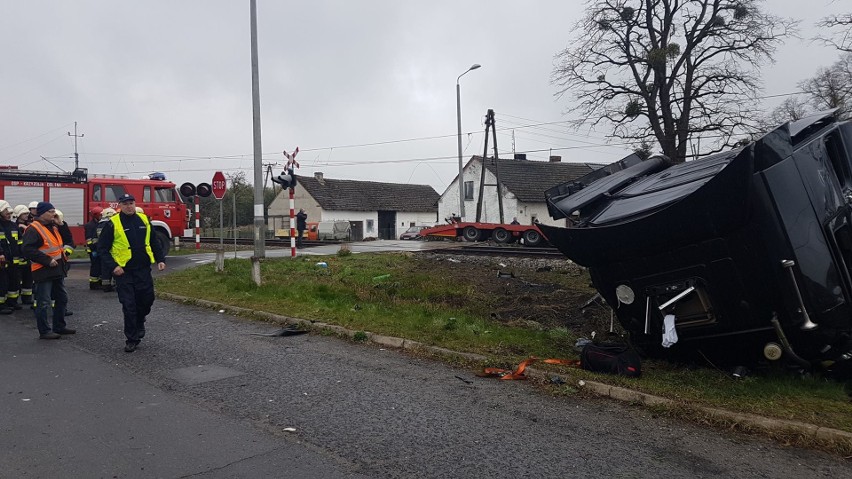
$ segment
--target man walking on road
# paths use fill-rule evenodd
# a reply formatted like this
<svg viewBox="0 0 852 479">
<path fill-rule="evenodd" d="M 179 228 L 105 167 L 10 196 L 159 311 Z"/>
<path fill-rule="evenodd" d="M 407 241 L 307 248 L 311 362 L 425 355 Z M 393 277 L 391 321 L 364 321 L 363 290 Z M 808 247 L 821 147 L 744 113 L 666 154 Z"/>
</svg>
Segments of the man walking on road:
<svg viewBox="0 0 852 479">
<path fill-rule="evenodd" d="M 296 216 L 296 230 L 297 228 L 296 246 L 301 249 L 302 245 L 303 235 L 306 228 L 306 221 L 307 215 L 304 211 L 304 209 L 300 209 Z"/>
<path fill-rule="evenodd" d="M 66 273 L 66 259 L 61 238 L 57 230 L 54 218 L 56 209 L 48 202 L 39 202 L 36 207 L 36 220 L 24 230 L 22 252 L 24 256 L 31 261 L 31 267 L 36 305 L 35 312 L 40 339 L 59 339 L 62 335 L 73 334 L 77 331 L 67 328 L 65 317 L 68 296 L 64 281 Z M 48 322 L 48 316 L 52 316 L 52 330 Z"/>
<path fill-rule="evenodd" d="M 136 211 L 135 198 L 129 194 L 123 194 L 119 199 L 120 213 L 111 217 L 103 229 L 97 243 L 98 255 L 102 258 L 104 270 L 112 272 L 124 316 L 124 331 L 126 338 L 125 352 L 133 352 L 145 335 L 145 321 L 154 301 L 154 288 L 150 265 L 156 263 L 159 271 L 163 271 L 165 267 L 164 256 L 157 241 L 151 242 L 152 228 L 146 215 Z"/>
</svg>

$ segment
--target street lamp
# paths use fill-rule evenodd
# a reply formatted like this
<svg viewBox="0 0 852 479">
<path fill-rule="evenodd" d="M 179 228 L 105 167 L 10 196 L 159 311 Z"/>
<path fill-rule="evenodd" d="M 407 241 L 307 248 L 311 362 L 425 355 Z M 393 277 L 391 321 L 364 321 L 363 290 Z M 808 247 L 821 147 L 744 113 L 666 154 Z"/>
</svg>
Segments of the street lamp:
<svg viewBox="0 0 852 479">
<path fill-rule="evenodd" d="M 461 114 L 460 103 L 460 87 L 459 82 L 460 78 L 470 71 L 482 67 L 478 64 L 473 64 L 470 68 L 457 77 L 456 91 L 457 95 L 457 110 L 458 140 L 458 165 L 459 171 L 458 175 L 459 187 L 459 217 L 462 218 L 465 216 L 464 200 L 464 188 L 463 171 L 462 148 Z"/>
</svg>

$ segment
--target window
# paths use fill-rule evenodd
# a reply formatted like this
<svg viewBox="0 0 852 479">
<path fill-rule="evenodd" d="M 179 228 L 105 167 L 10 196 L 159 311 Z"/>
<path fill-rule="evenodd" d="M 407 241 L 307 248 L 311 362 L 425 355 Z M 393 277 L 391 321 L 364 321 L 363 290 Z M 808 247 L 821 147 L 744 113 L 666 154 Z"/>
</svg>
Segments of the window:
<svg viewBox="0 0 852 479">
<path fill-rule="evenodd" d="M 366 227 L 367 233 L 372 233 L 373 231 L 374 226 L 374 222 L 372 219 L 368 219 L 367 221 L 366 219 Z"/>
<path fill-rule="evenodd" d="M 143 190 L 143 202 L 147 203 L 151 202 L 151 187 L 149 186 L 145 186 Z"/>
<path fill-rule="evenodd" d="M 105 188 L 105 196 L 104 201 L 117 202 L 119 197 L 125 194 L 125 190 L 123 186 L 119 185 L 106 185 Z"/>
<path fill-rule="evenodd" d="M 474 182 L 472 181 L 465 181 L 464 184 L 464 199 L 467 200 L 473 200 L 474 198 Z"/>
<path fill-rule="evenodd" d="M 165 187 L 161 188 L 155 188 L 155 197 L 154 201 L 158 203 L 174 203 L 176 198 L 176 194 L 174 188 L 168 188 Z"/>
<path fill-rule="evenodd" d="M 92 200 L 95 201 L 101 201 L 102 194 L 102 190 L 101 185 L 95 185 L 93 192 Z"/>
</svg>

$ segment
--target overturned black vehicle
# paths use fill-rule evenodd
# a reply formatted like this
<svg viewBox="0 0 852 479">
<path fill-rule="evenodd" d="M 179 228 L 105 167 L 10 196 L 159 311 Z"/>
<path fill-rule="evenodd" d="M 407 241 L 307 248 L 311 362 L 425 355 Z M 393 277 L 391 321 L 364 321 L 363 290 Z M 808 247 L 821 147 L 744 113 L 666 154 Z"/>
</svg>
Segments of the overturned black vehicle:
<svg viewBox="0 0 852 479">
<path fill-rule="evenodd" d="M 540 226 L 546 237 L 568 257 L 588 269 L 595 287 L 614 311 L 636 347 L 650 355 L 696 353 L 729 364 L 784 358 L 804 366 L 825 366 L 846 376 L 852 363 L 852 153 L 852 123 L 836 121 L 831 111 L 781 126 L 745 147 L 673 166 L 664 156 L 644 161 L 633 155 L 577 180 L 554 187 L 545 193 L 551 217 L 568 219 L 570 228 Z"/>
</svg>

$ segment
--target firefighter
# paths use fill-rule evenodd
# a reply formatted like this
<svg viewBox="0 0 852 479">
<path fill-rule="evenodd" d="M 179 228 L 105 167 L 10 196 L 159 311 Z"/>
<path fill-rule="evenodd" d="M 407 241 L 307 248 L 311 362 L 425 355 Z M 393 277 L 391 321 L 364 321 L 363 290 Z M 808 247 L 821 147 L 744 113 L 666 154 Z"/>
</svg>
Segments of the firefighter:
<svg viewBox="0 0 852 479">
<path fill-rule="evenodd" d="M 14 262 L 15 258 L 21 254 L 18 245 L 18 231 L 11 219 L 14 210 L 5 200 L 0 200 L 0 314 L 11 314 L 16 309 L 19 289 L 19 281 Z"/>
<path fill-rule="evenodd" d="M 66 272 L 65 264 L 67 259 L 63 250 L 63 245 L 54 220 L 55 210 L 50 202 L 38 202 L 36 220 L 24 231 L 22 253 L 31 260 L 37 306 L 36 311 L 37 325 L 41 339 L 58 339 L 63 335 L 75 334 L 75 330 L 67 327 L 65 319 L 65 311 L 68 299 L 67 290 L 64 283 Z M 51 304 L 51 300 L 55 300 L 55 308 Z"/>
<path fill-rule="evenodd" d="M 33 286 L 31 265 L 29 260 L 22 256 L 14 259 L 16 269 L 19 274 L 21 287 L 20 292 L 20 296 L 21 304 L 28 305 L 34 309 L 35 305 L 33 299 Z M 16 220 L 18 231 L 18 238 L 19 250 L 22 245 L 22 239 L 24 231 L 28 225 L 32 222 L 32 217 L 27 206 L 22 204 L 14 207 L 14 214 L 17 218 Z"/>
<path fill-rule="evenodd" d="M 62 239 L 64 252 L 69 257 L 74 251 L 75 247 L 73 237 L 70 229 L 68 225 L 64 220 L 64 215 L 59 209 L 55 209 L 54 221 L 57 227 L 57 229 Z"/>
<path fill-rule="evenodd" d="M 157 241 L 151 241 L 152 228 L 146 215 L 136 212 L 135 198 L 128 193 L 119 198 L 120 214 L 114 215 L 104 229 L 98 243 L 98 254 L 103 257 L 104 269 L 109 269 L 113 272 L 124 318 L 124 331 L 126 338 L 125 352 L 131 353 L 136 350 L 137 346 L 145 335 L 145 322 L 155 298 L 151 265 L 156 264 L 159 271 L 165 270 L 164 255 Z"/>
<path fill-rule="evenodd" d="M 37 201 L 33 201 L 29 203 L 28 208 L 30 213 L 31 221 L 37 216 L 36 212 L 38 203 L 40 203 Z"/>
<path fill-rule="evenodd" d="M 95 231 L 95 240 L 93 246 L 93 252 L 97 255 L 100 272 L 100 279 L 101 289 L 105 292 L 110 292 L 114 291 L 114 283 L 111 271 L 107 268 L 103 268 L 103 257 L 97 250 L 98 241 L 103 230 L 110 220 L 116 213 L 114 209 L 110 207 L 103 209 L 100 220 L 97 225 Z"/>
<path fill-rule="evenodd" d="M 101 290 L 101 261 L 97 254 L 96 248 L 97 234 L 97 227 L 102 216 L 103 208 L 96 206 L 90 210 L 91 220 L 84 225 L 84 229 L 86 242 L 86 251 L 90 260 L 90 271 L 89 282 L 90 290 Z"/>
</svg>

